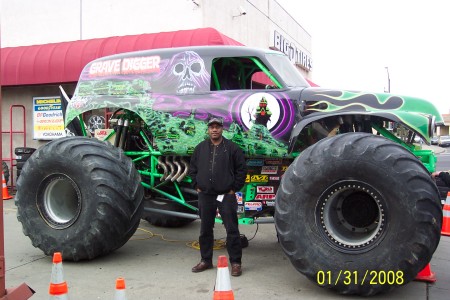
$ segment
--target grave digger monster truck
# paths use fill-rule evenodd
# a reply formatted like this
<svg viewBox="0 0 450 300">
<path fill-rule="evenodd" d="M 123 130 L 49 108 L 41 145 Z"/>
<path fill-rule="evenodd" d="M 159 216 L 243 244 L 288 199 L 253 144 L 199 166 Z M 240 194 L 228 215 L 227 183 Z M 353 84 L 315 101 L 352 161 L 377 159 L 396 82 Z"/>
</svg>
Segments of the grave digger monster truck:
<svg viewBox="0 0 450 300">
<path fill-rule="evenodd" d="M 431 151 L 419 150 L 412 142 L 416 135 L 429 142 L 436 126 L 442 119 L 435 107 L 425 100 L 388 94 L 378 94 L 311 87 L 281 52 L 244 47 L 208 46 L 201 47 L 161 49 L 129 53 L 96 59 L 84 68 L 73 97 L 69 100 L 65 114 L 65 122 L 72 135 L 50 142 L 36 151 L 27 161 L 17 184 L 16 204 L 25 235 L 47 255 L 60 250 L 65 260 L 84 260 L 107 254 L 124 245 L 136 230 L 142 217 L 154 225 L 175 227 L 185 225 L 197 219 L 197 195 L 188 176 L 189 158 L 195 146 L 206 137 L 207 120 L 214 116 L 224 120 L 224 136 L 236 142 L 246 154 L 248 171 L 245 187 L 237 193 L 239 219 L 242 224 L 252 224 L 273 217 L 281 246 L 297 270 L 319 285 L 348 294 L 372 295 L 410 282 L 429 262 L 439 242 L 442 214 L 438 190 L 429 173 L 434 170 L 436 158 Z M 82 116 L 94 112 L 106 116 L 105 128 L 96 130 L 102 138 L 91 137 Z"/>
</svg>

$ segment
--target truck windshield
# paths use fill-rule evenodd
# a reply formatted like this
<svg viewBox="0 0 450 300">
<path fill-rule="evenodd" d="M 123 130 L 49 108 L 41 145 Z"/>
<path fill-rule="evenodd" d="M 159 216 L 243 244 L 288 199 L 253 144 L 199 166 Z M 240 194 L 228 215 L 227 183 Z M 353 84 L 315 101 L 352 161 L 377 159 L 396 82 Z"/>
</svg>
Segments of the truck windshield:
<svg viewBox="0 0 450 300">
<path fill-rule="evenodd" d="M 305 79 L 304 79 L 300 73 L 288 59 L 287 57 L 282 54 L 272 53 L 267 53 L 266 56 L 267 59 L 281 77 L 284 82 L 290 87 L 309 87 L 309 85 Z"/>
</svg>

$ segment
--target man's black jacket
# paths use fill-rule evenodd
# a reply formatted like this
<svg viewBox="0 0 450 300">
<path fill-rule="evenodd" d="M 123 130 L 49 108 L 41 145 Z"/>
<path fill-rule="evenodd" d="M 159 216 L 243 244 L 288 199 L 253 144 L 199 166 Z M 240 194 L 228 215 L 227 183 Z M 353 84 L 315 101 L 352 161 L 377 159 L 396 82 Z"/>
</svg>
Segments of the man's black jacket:
<svg viewBox="0 0 450 300">
<path fill-rule="evenodd" d="M 197 145 L 191 158 L 189 174 L 193 181 L 192 184 L 194 188 L 198 188 L 203 192 L 210 194 L 222 194 L 227 193 L 231 190 L 238 191 L 242 188 L 245 182 L 246 172 L 246 163 L 243 151 L 233 142 L 223 137 L 222 142 L 215 147 L 209 138 Z"/>
</svg>

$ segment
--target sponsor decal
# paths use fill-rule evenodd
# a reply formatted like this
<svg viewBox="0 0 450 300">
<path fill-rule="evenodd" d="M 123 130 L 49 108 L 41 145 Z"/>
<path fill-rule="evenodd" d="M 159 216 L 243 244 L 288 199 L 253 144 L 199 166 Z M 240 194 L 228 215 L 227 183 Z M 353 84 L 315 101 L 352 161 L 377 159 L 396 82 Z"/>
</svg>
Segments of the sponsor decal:
<svg viewBox="0 0 450 300">
<path fill-rule="evenodd" d="M 266 175 L 251 175 L 253 176 L 246 175 L 250 177 L 250 182 L 259 182 L 263 183 L 268 182 L 268 176 Z"/>
<path fill-rule="evenodd" d="M 114 130 L 112 129 L 95 129 L 94 133 L 94 137 L 100 140 L 103 140 L 111 134 Z"/>
<path fill-rule="evenodd" d="M 273 175 L 277 174 L 278 170 L 278 166 L 263 166 L 262 169 L 261 174 L 269 174 Z"/>
<path fill-rule="evenodd" d="M 257 193 L 274 193 L 274 187 L 272 186 L 257 186 Z"/>
<path fill-rule="evenodd" d="M 240 205 L 239 207 L 238 205 L 237 212 L 238 213 L 243 213 L 244 211 L 244 206 Z"/>
<path fill-rule="evenodd" d="M 271 207 L 275 206 L 275 201 L 264 201 L 267 206 L 273 206 Z"/>
<path fill-rule="evenodd" d="M 258 211 L 262 210 L 262 203 L 260 202 L 246 202 L 245 205 L 245 210 L 254 210 Z"/>
<path fill-rule="evenodd" d="M 247 166 L 260 167 L 264 165 L 264 161 L 261 159 L 251 159 L 247 160 L 246 164 Z"/>
<path fill-rule="evenodd" d="M 282 159 L 266 159 L 264 164 L 267 165 L 280 165 L 282 163 Z"/>
<path fill-rule="evenodd" d="M 237 203 L 239 204 L 243 204 L 243 193 L 241 192 L 236 192 L 235 195 L 236 195 Z"/>
<path fill-rule="evenodd" d="M 255 198 L 255 200 L 274 200 L 276 196 L 275 194 L 257 194 Z"/>
<path fill-rule="evenodd" d="M 271 181 L 279 181 L 280 180 L 280 176 L 270 176 L 269 179 Z"/>
<path fill-rule="evenodd" d="M 282 166 L 282 172 L 285 172 L 288 168 L 290 166 Z"/>
</svg>

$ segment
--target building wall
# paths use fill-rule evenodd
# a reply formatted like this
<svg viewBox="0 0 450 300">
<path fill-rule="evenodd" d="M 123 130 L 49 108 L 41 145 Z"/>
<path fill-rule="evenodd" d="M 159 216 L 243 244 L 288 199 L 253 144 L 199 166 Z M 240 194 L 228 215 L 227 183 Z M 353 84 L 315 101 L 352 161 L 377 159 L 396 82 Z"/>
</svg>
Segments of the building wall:
<svg viewBox="0 0 450 300">
<path fill-rule="evenodd" d="M 1 0 L 2 8 L 1 30 L 2 38 L 2 47 L 11 47 L 114 36 L 148 33 L 205 27 L 213 27 L 228 36 L 249 46 L 268 47 L 272 37 L 271 30 L 275 28 L 281 31 L 311 56 L 311 37 L 292 16 L 275 0 L 170 0 L 170 5 L 156 0 L 97 0 L 93 1 L 79 0 L 18 0 Z M 241 15 L 240 7 L 244 9 L 247 14 Z"/>
<path fill-rule="evenodd" d="M 2 47 L 9 47 L 20 46 L 86 39 L 147 33 L 185 29 L 199 28 L 203 26 L 202 16 L 203 12 L 202 6 L 198 7 L 192 1 L 182 0 L 170 0 L 170 6 L 166 2 L 154 0 L 49 0 L 1 0 L 2 8 L 1 30 L 2 38 Z"/>
</svg>

